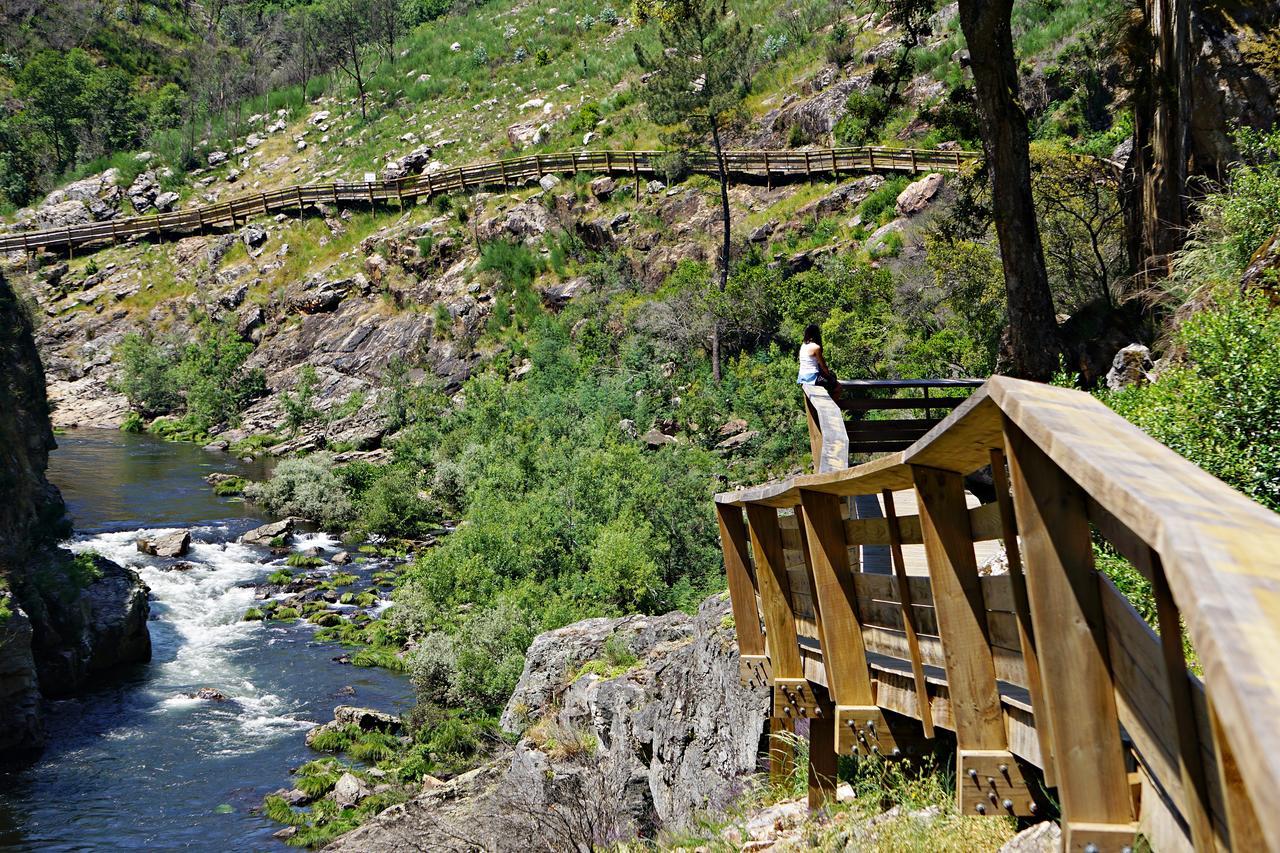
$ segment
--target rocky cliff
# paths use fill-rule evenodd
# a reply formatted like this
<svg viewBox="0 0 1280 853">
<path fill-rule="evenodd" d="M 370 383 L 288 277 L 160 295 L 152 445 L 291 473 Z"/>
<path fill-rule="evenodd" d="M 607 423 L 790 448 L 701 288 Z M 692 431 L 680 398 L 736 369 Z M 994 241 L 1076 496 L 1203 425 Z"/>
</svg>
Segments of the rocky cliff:
<svg viewBox="0 0 1280 853">
<path fill-rule="evenodd" d="M 371 823 L 339 839 L 326 849 L 342 851 L 584 849 L 689 826 L 700 814 L 723 812 L 744 790 L 755 766 L 767 712 L 767 692 L 740 686 L 737 653 L 727 599 L 718 594 L 704 602 L 698 614 L 587 620 L 539 636 L 528 652 L 525 669 L 502 718 L 505 729 L 523 735 L 516 747 L 497 761 L 442 785 L 436 784 L 406 804 L 390 808 Z"/>
<path fill-rule="evenodd" d="M 89 554 L 76 558 L 55 544 L 71 532 L 62 498 L 45 477 L 48 455 L 54 445 L 41 361 L 36 350 L 28 311 L 0 276 L 0 760 L 37 750 L 42 742 L 40 695 L 57 696 L 76 692 L 93 675 L 120 664 L 150 659 L 146 589 L 134 572 Z"/>
</svg>

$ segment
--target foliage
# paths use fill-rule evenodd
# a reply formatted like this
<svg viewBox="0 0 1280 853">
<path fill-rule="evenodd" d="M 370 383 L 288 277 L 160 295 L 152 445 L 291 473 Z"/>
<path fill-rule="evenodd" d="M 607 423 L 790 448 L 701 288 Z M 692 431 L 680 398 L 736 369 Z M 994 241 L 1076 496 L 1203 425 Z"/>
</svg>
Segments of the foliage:
<svg viewBox="0 0 1280 853">
<path fill-rule="evenodd" d="M 232 326 L 206 319 L 198 324 L 193 340 L 182 347 L 171 341 L 159 341 L 134 333 L 125 336 L 114 355 L 122 368 L 115 387 L 129 399 L 131 407 L 141 415 L 149 417 L 183 411 L 186 416 L 182 426 L 194 433 L 206 433 L 215 426 L 234 422 L 246 405 L 265 391 L 265 379 L 261 371 L 245 369 L 244 364 L 253 350 L 252 344 L 240 340 Z"/>
<path fill-rule="evenodd" d="M 418 692 L 419 702 L 436 703 L 482 711 L 499 710 L 515 686 L 524 665 L 524 654 L 536 631 L 526 615 L 509 605 L 500 605 L 479 611 L 466 620 L 455 634 L 448 635 L 438 632 L 426 638 L 415 653 L 410 666 L 411 678 Z"/>
<path fill-rule="evenodd" d="M 284 425 L 295 435 L 300 428 L 318 419 L 320 415 L 314 406 L 315 388 L 317 381 L 316 371 L 312 365 L 306 364 L 301 369 L 294 393 L 284 392 L 280 393 L 280 401 L 284 414 Z"/>
<path fill-rule="evenodd" d="M 1246 495 L 1273 509 L 1280 509 L 1280 317 L 1264 296 L 1223 293 L 1215 304 L 1189 317 L 1176 332 L 1176 343 L 1185 351 L 1181 360 L 1164 371 L 1157 382 L 1105 395 L 1103 400 L 1152 436 Z"/>
<path fill-rule="evenodd" d="M 296 516 L 310 519 L 326 529 L 342 529 L 354 519 L 354 509 L 339 477 L 334 470 L 331 457 L 322 452 L 307 457 L 283 460 L 276 467 L 270 480 L 248 484 L 244 491 L 245 496 L 277 516 Z"/>
</svg>

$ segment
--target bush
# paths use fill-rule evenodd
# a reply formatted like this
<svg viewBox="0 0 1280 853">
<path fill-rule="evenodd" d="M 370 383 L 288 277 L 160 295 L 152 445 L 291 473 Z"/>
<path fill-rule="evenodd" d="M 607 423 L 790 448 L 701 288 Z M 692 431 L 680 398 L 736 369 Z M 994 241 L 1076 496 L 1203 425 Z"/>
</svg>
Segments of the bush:
<svg viewBox="0 0 1280 853">
<path fill-rule="evenodd" d="M 301 427 L 318 419 L 320 414 L 314 407 L 315 386 L 317 382 L 317 375 L 313 366 L 308 364 L 301 368 L 298 381 L 295 386 L 295 393 L 285 392 L 280 395 L 281 405 L 284 412 L 284 423 L 292 434 L 296 434 Z"/>
<path fill-rule="evenodd" d="M 1155 384 L 1133 387 L 1102 397 L 1112 408 L 1188 459 L 1240 491 L 1272 509 L 1280 510 L 1280 316 L 1264 296 L 1226 295 L 1210 307 L 1191 316 L 1176 333 L 1176 342 L 1186 350 L 1182 361 L 1165 371 Z"/>
<path fill-rule="evenodd" d="M 505 703 L 523 671 L 525 653 L 537 631 L 526 615 L 510 605 L 500 605 L 479 611 L 468 619 L 453 637 L 439 632 L 426 636 L 415 653 L 410 667 L 411 679 L 418 692 L 419 702 L 431 702 L 476 710 L 496 711 Z"/>
<path fill-rule="evenodd" d="M 182 398 L 174 373 L 173 365 L 176 358 L 176 348 L 166 343 L 160 343 L 136 333 L 130 333 L 123 338 L 114 355 L 121 368 L 120 376 L 113 385 L 114 390 L 125 395 L 136 416 L 153 417 L 170 413 L 181 406 Z M 140 428 L 141 418 L 126 422 Z"/>
<path fill-rule="evenodd" d="M 354 508 L 341 480 L 333 469 L 331 456 L 324 453 L 317 453 L 304 458 L 282 460 L 276 467 L 271 478 L 267 481 L 248 484 L 244 490 L 245 497 L 259 504 L 273 514 L 280 516 L 299 516 L 310 520 L 327 529 L 342 529 L 355 519 Z"/>
</svg>

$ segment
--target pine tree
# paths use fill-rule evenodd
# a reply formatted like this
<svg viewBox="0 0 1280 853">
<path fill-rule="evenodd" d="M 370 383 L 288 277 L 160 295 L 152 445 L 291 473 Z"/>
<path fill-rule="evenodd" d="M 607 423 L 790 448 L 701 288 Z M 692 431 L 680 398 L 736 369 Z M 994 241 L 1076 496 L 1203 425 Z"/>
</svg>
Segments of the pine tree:
<svg viewBox="0 0 1280 853">
<path fill-rule="evenodd" d="M 719 292 L 724 293 L 728 283 L 731 241 L 731 225 L 727 175 L 722 148 L 722 133 L 731 117 L 740 109 L 750 87 L 752 71 L 752 35 L 724 0 L 678 0 L 663 6 L 659 31 L 661 51 L 649 56 L 638 43 L 634 46 L 639 65 L 650 75 L 647 82 L 647 108 L 654 122 L 673 128 L 670 138 L 685 147 L 711 139 L 716 157 L 723 222 L 722 240 L 717 265 Z M 719 381 L 721 324 L 718 319 L 713 325 L 711 348 L 713 375 Z"/>
</svg>

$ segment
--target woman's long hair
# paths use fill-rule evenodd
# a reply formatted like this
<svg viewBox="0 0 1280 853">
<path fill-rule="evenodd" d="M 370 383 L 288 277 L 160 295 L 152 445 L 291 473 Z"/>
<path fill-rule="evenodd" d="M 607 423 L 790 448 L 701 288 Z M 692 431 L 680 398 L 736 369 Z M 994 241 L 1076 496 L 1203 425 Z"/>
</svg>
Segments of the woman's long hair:
<svg viewBox="0 0 1280 853">
<path fill-rule="evenodd" d="M 815 343 L 821 346 L 820 327 L 816 324 L 809 324 L 804 331 L 803 343 Z"/>
</svg>

